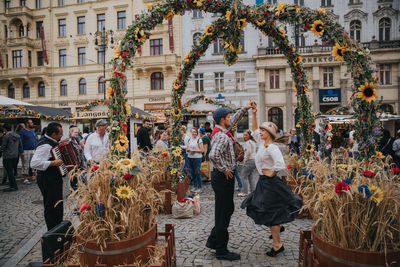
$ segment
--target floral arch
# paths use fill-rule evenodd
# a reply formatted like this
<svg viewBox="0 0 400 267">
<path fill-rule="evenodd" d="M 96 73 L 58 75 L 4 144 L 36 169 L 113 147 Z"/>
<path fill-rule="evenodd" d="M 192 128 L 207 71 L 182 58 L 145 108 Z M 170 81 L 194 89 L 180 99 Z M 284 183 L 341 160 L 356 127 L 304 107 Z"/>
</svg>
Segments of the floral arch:
<svg viewBox="0 0 400 267">
<path fill-rule="evenodd" d="M 320 37 L 324 45 L 333 46 L 332 52 L 337 61 L 345 61 L 353 79 L 353 87 L 352 103 L 356 116 L 355 124 L 356 132 L 356 139 L 360 141 L 361 158 L 369 158 L 375 154 L 375 146 L 380 136 L 373 135 L 373 129 L 378 126 L 378 119 L 376 115 L 377 107 L 375 101 L 377 97 L 375 88 L 377 79 L 371 66 L 368 51 L 363 50 L 358 44 L 353 42 L 343 28 L 328 15 L 324 9 L 313 10 L 309 8 L 281 3 L 277 6 L 267 4 L 250 6 L 244 4 L 239 0 L 167 0 L 159 3 L 147 5 L 148 10 L 144 11 L 129 27 L 125 36 L 115 50 L 115 55 L 111 61 L 113 72 L 107 92 L 109 100 L 109 120 L 112 125 L 124 124 L 128 116 L 127 103 L 122 88 L 125 70 L 133 64 L 133 58 L 138 48 L 148 39 L 153 28 L 164 20 L 172 19 L 176 15 L 180 15 L 187 10 L 201 10 L 212 13 L 223 14 L 206 28 L 199 41 L 193 45 L 191 51 L 185 56 L 180 74 L 173 83 L 172 94 L 172 101 L 173 129 L 171 141 L 171 150 L 172 162 L 179 162 L 181 134 L 182 98 L 190 74 L 199 59 L 214 39 L 221 38 L 225 49 L 224 56 L 225 64 L 234 65 L 238 59 L 237 53 L 241 48 L 239 43 L 241 34 L 246 24 L 250 23 L 265 35 L 273 38 L 276 45 L 283 52 L 292 71 L 293 87 L 296 92 L 300 118 L 299 123 L 302 134 L 302 144 L 306 146 L 312 143 L 312 133 L 315 122 L 310 100 L 307 94 L 309 87 L 309 80 L 304 70 L 301 57 L 295 46 L 290 43 L 284 29 L 278 26 L 281 23 L 295 23 L 307 31 L 311 30 L 315 36 Z M 123 157 L 127 151 L 116 150 L 118 142 L 124 139 L 124 134 L 120 127 L 113 127 L 111 137 L 112 153 Z M 302 148 L 307 158 L 313 155 L 311 150 Z M 171 170 L 176 175 L 180 175 L 176 168 L 179 163 L 175 163 Z"/>
</svg>

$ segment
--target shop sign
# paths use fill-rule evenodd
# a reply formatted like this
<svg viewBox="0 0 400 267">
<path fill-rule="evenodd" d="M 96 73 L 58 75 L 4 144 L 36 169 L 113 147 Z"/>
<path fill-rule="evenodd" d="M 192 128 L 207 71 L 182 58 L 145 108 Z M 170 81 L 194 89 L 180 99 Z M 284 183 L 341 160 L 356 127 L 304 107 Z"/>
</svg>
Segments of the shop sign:
<svg viewBox="0 0 400 267">
<path fill-rule="evenodd" d="M 320 103 L 334 103 L 341 102 L 341 89 L 339 88 L 335 89 L 320 89 L 319 92 L 319 99 Z"/>
<path fill-rule="evenodd" d="M 149 98 L 149 102 L 152 102 L 165 101 L 165 97 L 157 97 L 153 98 Z"/>
<path fill-rule="evenodd" d="M 302 60 L 303 64 L 308 63 L 318 63 L 329 62 L 333 62 L 334 60 L 333 56 L 321 56 L 317 57 L 304 57 Z"/>
<path fill-rule="evenodd" d="M 145 111 L 160 110 L 169 110 L 170 108 L 170 103 L 159 103 L 155 104 L 144 104 L 144 109 Z"/>
<path fill-rule="evenodd" d="M 74 119 L 92 119 L 103 118 L 107 118 L 108 116 L 108 111 L 79 111 L 77 112 L 76 113 L 76 117 L 75 115 Z"/>
</svg>

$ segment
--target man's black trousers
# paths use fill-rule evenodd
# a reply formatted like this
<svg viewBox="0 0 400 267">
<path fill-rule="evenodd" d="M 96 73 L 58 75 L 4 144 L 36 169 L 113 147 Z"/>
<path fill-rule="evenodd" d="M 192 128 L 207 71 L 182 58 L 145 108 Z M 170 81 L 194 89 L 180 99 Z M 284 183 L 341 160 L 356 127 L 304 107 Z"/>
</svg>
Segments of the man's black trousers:
<svg viewBox="0 0 400 267">
<path fill-rule="evenodd" d="M 211 174 L 211 184 L 213 189 L 215 193 L 215 225 L 212 230 L 209 237 L 207 242 L 210 244 L 215 245 L 217 255 L 222 255 L 227 253 L 227 246 L 229 239 L 228 227 L 229 227 L 231 217 L 234 211 L 234 204 L 233 197 L 234 193 L 235 177 L 227 179 L 224 173 L 214 169 Z"/>
<path fill-rule="evenodd" d="M 47 176 L 42 172 L 38 172 L 37 178 L 37 182 L 41 192 L 43 196 L 44 206 L 44 213 L 45 221 L 49 231 L 51 229 L 63 221 L 63 203 L 61 202 L 55 206 L 57 202 L 63 199 L 63 182 L 61 177 L 51 177 Z"/>
</svg>

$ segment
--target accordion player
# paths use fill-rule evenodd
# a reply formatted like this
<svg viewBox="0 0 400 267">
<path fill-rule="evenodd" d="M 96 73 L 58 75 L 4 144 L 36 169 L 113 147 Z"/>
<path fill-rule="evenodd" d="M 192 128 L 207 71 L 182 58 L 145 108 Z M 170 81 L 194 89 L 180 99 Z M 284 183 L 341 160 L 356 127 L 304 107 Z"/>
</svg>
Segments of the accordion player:
<svg viewBox="0 0 400 267">
<path fill-rule="evenodd" d="M 61 175 L 61 176 L 65 176 L 67 174 L 73 169 L 80 166 L 79 157 L 79 152 L 74 146 L 73 142 L 71 140 L 67 140 L 61 142 L 56 146 L 51 149 L 51 155 L 56 159 L 60 159 L 64 162 L 59 167 L 58 165 L 58 170 Z"/>
</svg>

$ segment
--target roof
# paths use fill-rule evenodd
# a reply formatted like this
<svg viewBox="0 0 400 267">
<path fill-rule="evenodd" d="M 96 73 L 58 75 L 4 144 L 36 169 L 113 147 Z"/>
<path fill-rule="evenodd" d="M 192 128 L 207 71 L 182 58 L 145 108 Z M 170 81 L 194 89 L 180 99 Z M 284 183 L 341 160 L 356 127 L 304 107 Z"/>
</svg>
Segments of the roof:
<svg viewBox="0 0 400 267">
<path fill-rule="evenodd" d="M 6 97 L 4 96 L 0 96 L 0 105 L 17 105 L 32 106 L 32 104 L 18 100 L 11 98 Z"/>
<path fill-rule="evenodd" d="M 35 112 L 40 113 L 46 116 L 57 117 L 55 116 L 72 117 L 72 113 L 61 108 L 57 108 L 42 106 L 28 106 L 24 108 L 27 109 L 29 109 Z"/>
<path fill-rule="evenodd" d="M 152 117 L 153 117 L 153 115 L 142 110 L 131 105 L 130 104 L 131 108 L 131 113 L 132 115 L 138 113 L 139 115 L 143 115 L 147 117 L 147 116 Z"/>
</svg>

